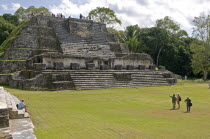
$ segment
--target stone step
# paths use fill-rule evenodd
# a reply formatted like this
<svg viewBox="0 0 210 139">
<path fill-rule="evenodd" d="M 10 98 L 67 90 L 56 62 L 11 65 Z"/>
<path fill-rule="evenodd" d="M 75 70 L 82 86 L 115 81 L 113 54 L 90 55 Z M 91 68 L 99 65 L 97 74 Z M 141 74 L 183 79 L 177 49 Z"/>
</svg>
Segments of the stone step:
<svg viewBox="0 0 210 139">
<path fill-rule="evenodd" d="M 115 80 L 111 79 L 97 79 L 89 80 L 77 79 L 73 79 L 73 82 L 76 83 L 90 83 L 94 82 L 97 83 L 102 82 L 103 83 L 112 82 Z"/>
<path fill-rule="evenodd" d="M 104 86 L 106 87 L 102 86 L 104 87 L 97 86 L 93 87 L 95 86 L 91 87 L 93 86 L 83 86 L 76 89 L 80 90 L 88 90 L 99 89 L 114 88 L 125 88 L 140 87 L 144 87 L 159 86 L 166 86 L 161 84 L 157 85 L 159 84 L 155 85 L 147 84 L 148 85 L 142 84 L 138 84 L 140 85 L 134 85 L 120 86 L 115 85 L 111 86 Z"/>
<path fill-rule="evenodd" d="M 18 98 L 11 94 L 6 91 L 3 91 L 3 92 L 5 95 L 5 101 L 7 105 L 7 107 L 9 110 L 9 115 L 10 119 L 14 119 L 27 118 L 29 117 L 29 114 L 22 110 L 18 110 L 16 106 L 16 103 L 17 105 L 20 101 L 19 102 Z"/>
</svg>

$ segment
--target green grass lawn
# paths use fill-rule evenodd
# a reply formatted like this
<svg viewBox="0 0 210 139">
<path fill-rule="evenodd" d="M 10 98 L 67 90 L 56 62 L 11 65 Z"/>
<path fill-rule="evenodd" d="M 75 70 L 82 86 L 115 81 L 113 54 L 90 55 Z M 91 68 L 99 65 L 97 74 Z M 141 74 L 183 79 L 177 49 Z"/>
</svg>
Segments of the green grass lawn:
<svg viewBox="0 0 210 139">
<path fill-rule="evenodd" d="M 65 138 L 86 139 L 92 138 L 97 139 L 108 139 L 121 138 L 125 139 L 146 138 L 163 138 L 167 139 L 172 138 L 187 138 L 206 139 L 210 138 L 210 90 L 208 87 L 207 83 L 197 83 L 190 81 L 180 81 L 177 85 L 161 87 L 146 87 L 134 88 L 112 89 L 95 90 L 73 91 L 28 91 L 6 88 L 4 88 L 21 99 L 23 98 L 29 106 L 29 112 L 32 120 L 35 126 L 35 133 L 38 139 L 61 139 Z M 171 97 L 168 97 L 174 93 L 181 93 L 182 100 L 180 110 L 169 110 L 171 107 Z M 193 105 L 191 113 L 185 113 L 186 110 L 184 101 L 188 95 L 191 98 Z"/>
</svg>

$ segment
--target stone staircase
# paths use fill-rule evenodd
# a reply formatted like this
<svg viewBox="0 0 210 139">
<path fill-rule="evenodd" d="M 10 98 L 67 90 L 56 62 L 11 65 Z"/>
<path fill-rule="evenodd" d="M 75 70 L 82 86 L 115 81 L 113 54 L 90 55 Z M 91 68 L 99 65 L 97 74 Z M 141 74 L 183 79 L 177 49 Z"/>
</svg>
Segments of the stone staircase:
<svg viewBox="0 0 210 139">
<path fill-rule="evenodd" d="M 62 74 L 53 73 L 51 74 L 52 76 L 52 89 L 59 90 L 72 90 L 70 89 L 74 88 L 74 84 L 71 78 L 71 77 L 68 73 L 64 74 L 66 73 Z"/>
<path fill-rule="evenodd" d="M 74 82 L 76 89 L 80 90 L 93 89 L 112 88 L 120 88 L 133 87 L 152 86 L 164 86 L 169 85 L 169 84 L 164 77 L 160 73 L 152 71 L 143 72 L 139 71 L 102 71 L 104 72 L 98 71 L 90 71 L 86 72 L 78 71 L 74 71 L 76 72 L 71 72 L 71 76 Z M 120 79 L 121 77 L 118 79 L 115 77 L 114 78 L 114 74 L 122 74 L 122 76 L 126 75 L 127 74 L 132 77 L 127 79 L 125 78 Z"/>
<path fill-rule="evenodd" d="M 76 70 L 46 70 L 42 72 L 45 74 L 69 74 L 72 81 L 74 85 L 76 90 L 100 89 L 107 88 L 121 88 L 134 87 L 155 86 L 166 86 L 171 84 L 167 82 L 167 78 L 162 77 L 162 72 L 156 71 L 147 70 L 143 71 L 137 70 Z"/>
<path fill-rule="evenodd" d="M 1 95 L 3 95 L 0 97 L 5 99 L 5 103 L 7 107 L 7 108 L 9 111 L 9 119 L 18 119 L 25 118 L 29 118 L 29 114 L 27 112 L 26 113 L 24 109 L 22 110 L 18 110 L 16 106 L 16 104 L 18 104 L 20 102 L 18 98 L 8 92 L 3 89 L 3 87 L 1 87 L 0 90 Z"/>
<path fill-rule="evenodd" d="M 6 91 L 5 91 L 3 87 L 0 87 L 0 138 L 5 139 L 36 139 L 36 137 L 33 133 L 34 126 L 32 122 L 29 117 L 29 114 L 23 110 L 19 110 L 16 108 L 16 104 L 20 103 L 19 102 L 18 98 Z"/>
<path fill-rule="evenodd" d="M 69 33 L 67 27 L 67 22 L 63 19 L 56 18 L 50 21 L 52 21 L 52 27 L 53 27 L 56 34 L 61 44 L 72 43 L 76 43 L 93 44 L 106 44 L 108 43 L 106 39 L 107 35 L 107 32 L 102 32 L 101 27 L 101 25 L 97 23 L 93 23 L 92 32 L 91 36 L 85 37 L 80 36 L 76 34 Z M 74 20 L 73 18 L 72 20 Z"/>
<path fill-rule="evenodd" d="M 81 41 L 81 37 L 78 35 L 74 34 L 70 34 L 68 31 L 66 23 L 64 19 L 54 18 L 56 19 L 51 20 L 52 27 L 53 27 L 57 37 L 60 43 L 60 44 L 71 43 L 79 43 Z"/>
</svg>

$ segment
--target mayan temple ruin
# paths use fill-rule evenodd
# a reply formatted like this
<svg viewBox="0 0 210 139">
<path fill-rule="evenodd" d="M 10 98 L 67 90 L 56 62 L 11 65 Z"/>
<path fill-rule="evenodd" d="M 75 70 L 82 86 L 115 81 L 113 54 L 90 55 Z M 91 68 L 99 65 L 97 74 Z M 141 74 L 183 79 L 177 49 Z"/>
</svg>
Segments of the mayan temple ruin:
<svg viewBox="0 0 210 139">
<path fill-rule="evenodd" d="M 5 52 L 4 56 L 0 61 L 0 74 L 0 85 L 7 85 L 11 87 L 29 90 L 77 90 L 111 88 L 136 87 L 147 86 L 164 86 L 174 84 L 176 81 L 172 72 L 167 71 L 163 66 L 159 66 L 159 70 L 155 70 L 155 66 L 151 57 L 147 54 L 143 53 L 135 54 L 129 53 L 128 45 L 120 44 L 118 39 L 115 35 L 108 33 L 105 24 L 94 22 L 90 20 L 70 18 L 66 19 L 46 16 L 42 15 L 38 15 L 31 18 L 29 22 L 24 26 L 19 35 Z"/>
</svg>

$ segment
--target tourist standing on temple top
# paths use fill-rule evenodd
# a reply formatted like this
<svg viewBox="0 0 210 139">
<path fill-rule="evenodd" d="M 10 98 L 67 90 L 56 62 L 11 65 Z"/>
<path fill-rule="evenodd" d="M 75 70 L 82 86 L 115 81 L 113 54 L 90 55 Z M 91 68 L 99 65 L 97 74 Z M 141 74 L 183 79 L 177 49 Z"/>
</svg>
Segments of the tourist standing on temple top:
<svg viewBox="0 0 210 139">
<path fill-rule="evenodd" d="M 173 96 L 169 96 L 172 98 L 172 109 L 174 110 L 176 107 L 176 101 L 177 99 L 174 93 Z"/>
<path fill-rule="evenodd" d="M 187 109 L 187 112 L 190 112 L 190 108 L 192 105 L 191 100 L 188 96 L 187 99 L 185 101 Z"/>
<path fill-rule="evenodd" d="M 180 105 L 181 97 L 179 92 L 177 95 L 177 100 L 178 108 L 177 109 L 181 108 L 180 107 Z"/>
<path fill-rule="evenodd" d="M 81 15 L 83 14 L 80 14 L 80 18 L 81 20 L 83 16 Z"/>
</svg>

